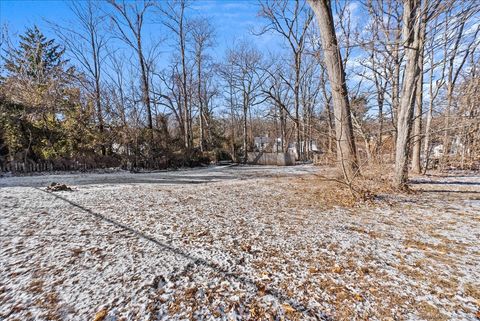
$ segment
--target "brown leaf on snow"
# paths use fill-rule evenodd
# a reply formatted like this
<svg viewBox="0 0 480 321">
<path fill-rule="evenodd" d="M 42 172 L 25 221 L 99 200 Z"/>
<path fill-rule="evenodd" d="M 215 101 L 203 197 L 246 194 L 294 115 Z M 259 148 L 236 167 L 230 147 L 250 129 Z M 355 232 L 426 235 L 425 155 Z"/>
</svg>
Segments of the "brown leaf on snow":
<svg viewBox="0 0 480 321">
<path fill-rule="evenodd" d="M 258 293 L 258 295 L 263 296 L 264 296 L 266 292 L 266 288 L 265 285 L 260 282 L 256 282 L 257 289 Z"/>
<path fill-rule="evenodd" d="M 252 249 L 250 244 L 246 243 L 245 243 L 240 246 L 243 251 L 250 253 Z"/>
<path fill-rule="evenodd" d="M 282 303 L 282 306 L 285 312 L 288 313 L 292 313 L 297 311 L 290 305 L 288 303 L 284 303 L 283 305 Z"/>
<path fill-rule="evenodd" d="M 340 266 L 337 265 L 333 267 L 332 270 L 333 273 L 341 273 L 343 272 L 343 268 Z"/>
<path fill-rule="evenodd" d="M 364 298 L 359 294 L 355 294 L 354 297 L 356 301 L 363 302 L 364 300 Z"/>
<path fill-rule="evenodd" d="M 101 310 L 95 314 L 93 321 L 100 321 L 104 320 L 104 319 L 107 315 L 107 310 L 105 309 L 103 309 Z"/>
</svg>

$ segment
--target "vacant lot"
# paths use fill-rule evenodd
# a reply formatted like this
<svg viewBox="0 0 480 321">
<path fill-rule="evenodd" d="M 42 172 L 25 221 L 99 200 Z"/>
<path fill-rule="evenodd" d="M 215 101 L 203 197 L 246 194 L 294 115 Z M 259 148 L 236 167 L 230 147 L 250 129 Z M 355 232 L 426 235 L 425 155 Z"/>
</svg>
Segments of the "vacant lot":
<svg viewBox="0 0 480 321">
<path fill-rule="evenodd" d="M 323 196 L 312 187 L 321 183 L 311 173 L 328 171 L 309 166 L 285 167 L 217 167 L 186 171 L 140 174 L 121 173 L 0 178 L 0 320 L 94 320 L 157 320 L 184 319 L 207 320 L 260 320 L 280 319 L 299 320 L 318 319 L 331 320 L 374 319 L 383 320 L 476 320 L 480 315 L 480 177 L 471 175 L 433 176 L 416 179 L 412 188 L 423 191 L 410 195 L 381 195 L 374 203 L 350 209 L 324 208 L 313 200 Z M 67 183 L 74 191 L 47 192 L 46 188 L 52 182 Z"/>
</svg>

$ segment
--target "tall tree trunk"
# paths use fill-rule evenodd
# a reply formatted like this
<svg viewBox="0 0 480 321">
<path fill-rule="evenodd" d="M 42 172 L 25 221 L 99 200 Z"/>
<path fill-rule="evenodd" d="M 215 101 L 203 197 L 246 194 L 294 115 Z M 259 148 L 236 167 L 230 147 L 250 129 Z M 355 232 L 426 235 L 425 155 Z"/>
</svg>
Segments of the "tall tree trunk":
<svg viewBox="0 0 480 321">
<path fill-rule="evenodd" d="M 327 101 L 326 107 L 327 111 L 328 131 L 328 139 L 327 143 L 328 147 L 328 152 L 330 155 L 333 154 L 333 146 L 334 126 L 332 118 L 334 118 L 333 117 L 331 109 L 331 104 L 328 102 Z"/>
<path fill-rule="evenodd" d="M 232 86 L 233 85 L 229 84 L 230 93 L 230 98 L 231 126 L 231 143 L 232 159 L 235 163 L 237 161 L 235 143 L 235 136 L 236 138 L 235 129 L 235 118 L 234 107 L 235 109 L 233 98 L 233 93 Z"/>
<path fill-rule="evenodd" d="M 299 117 L 300 99 L 299 95 L 300 85 L 300 74 L 301 52 L 294 52 L 295 62 L 295 74 L 294 93 L 294 97 L 295 119 L 295 137 L 297 146 L 297 154 L 299 161 L 302 157 L 301 148 L 300 143 L 301 145 L 300 132 L 300 121 Z"/>
<path fill-rule="evenodd" d="M 248 106 L 245 98 L 244 97 L 243 110 L 243 141 L 244 157 L 243 162 L 245 163 L 247 162 L 248 154 L 247 150 L 248 148 L 248 141 L 247 143 L 248 135 L 248 128 L 247 124 L 248 110 Z"/>
<path fill-rule="evenodd" d="M 408 176 L 408 164 L 409 138 L 411 130 L 413 117 L 413 111 L 418 74 L 419 41 L 420 33 L 420 24 L 421 18 L 419 9 L 420 5 L 420 0 L 404 0 L 403 27 L 402 31 L 405 54 L 407 59 L 406 63 L 397 123 L 397 135 L 395 155 L 394 185 L 398 188 L 403 189 L 406 187 Z"/>
<path fill-rule="evenodd" d="M 379 124 L 377 133 L 377 137 L 376 144 L 374 152 L 377 158 L 380 162 L 384 162 L 381 157 L 382 139 L 384 120 L 383 109 L 385 97 L 385 88 L 383 84 L 379 80 L 378 74 L 374 71 L 374 80 L 377 93 L 376 100 L 377 98 L 378 112 L 378 120 Z M 372 42 L 372 57 L 371 55 L 372 61 L 372 65 L 374 69 L 376 68 L 375 59 L 375 48 Z"/>
<path fill-rule="evenodd" d="M 332 116 L 331 103 L 330 105 L 331 98 L 327 93 L 326 86 L 326 82 L 324 78 L 324 70 L 322 67 L 321 80 L 321 86 L 323 97 L 326 103 L 325 108 L 327 112 L 328 135 L 327 144 L 327 151 L 330 156 L 333 152 L 333 138 L 334 128 Z"/>
<path fill-rule="evenodd" d="M 399 46 L 397 42 L 394 46 L 394 60 L 395 64 L 393 77 L 392 84 L 392 99 L 391 116 L 392 124 L 394 129 L 393 133 L 394 137 L 393 137 L 396 143 L 398 132 L 397 126 L 399 109 L 400 101 L 399 97 L 400 77 L 400 67 L 399 50 Z"/>
<path fill-rule="evenodd" d="M 423 173 L 425 174 L 428 168 L 429 159 L 430 153 L 430 136 L 431 126 L 433 115 L 433 88 L 432 90 L 433 84 L 433 68 L 431 71 L 429 91 L 429 108 L 427 113 L 425 130 L 424 147 L 424 156 Z"/>
<path fill-rule="evenodd" d="M 424 7 L 423 19 L 422 17 L 418 51 L 419 49 L 418 58 L 418 76 L 416 88 L 416 92 L 415 107 L 413 139 L 412 156 L 412 171 L 417 174 L 421 174 L 421 157 L 422 127 L 423 103 L 423 75 L 424 53 L 424 45 L 426 33 L 426 27 L 427 11 Z"/>
<path fill-rule="evenodd" d="M 104 123 L 102 109 L 101 99 L 100 80 L 100 59 L 97 54 L 98 49 L 95 40 L 95 33 L 92 29 L 90 32 L 90 42 L 92 50 L 93 68 L 95 83 L 95 97 L 96 109 L 98 121 L 98 126 L 101 138 L 101 153 L 104 157 L 106 154 L 106 149 L 104 141 Z"/>
<path fill-rule="evenodd" d="M 441 169 L 445 168 L 450 154 L 450 131 L 449 129 L 452 104 L 453 92 L 453 84 L 451 81 L 451 73 L 449 70 L 449 81 L 447 85 L 447 104 L 445 113 L 444 124 L 443 148 L 443 154 L 441 160 Z"/>
<path fill-rule="evenodd" d="M 99 131 L 101 138 L 101 153 L 104 157 L 106 154 L 106 149 L 104 139 L 104 123 L 102 109 L 101 101 L 100 86 L 100 82 L 99 77 L 95 76 L 95 99 L 98 122 L 98 125 Z"/>
<path fill-rule="evenodd" d="M 335 122 L 335 127 L 337 146 L 337 159 L 343 172 L 345 180 L 350 183 L 358 170 L 355 141 L 354 140 L 350 108 L 346 84 L 341 55 L 337 42 L 334 26 L 331 4 L 329 0 L 308 0 L 315 14 L 320 30 L 324 55 L 332 93 Z"/>
<path fill-rule="evenodd" d="M 281 136 L 282 152 L 286 152 L 287 151 L 286 140 L 286 118 L 285 111 L 284 109 L 280 107 L 280 120 L 281 132 Z"/>
<path fill-rule="evenodd" d="M 138 49 L 139 63 L 141 68 L 141 72 L 142 94 L 144 103 L 146 108 L 147 114 L 148 133 L 150 148 L 152 150 L 154 142 L 153 131 L 153 122 L 151 108 L 151 104 L 149 92 L 149 83 L 148 79 L 146 63 L 145 62 L 141 45 L 141 41 L 138 37 Z"/>
<path fill-rule="evenodd" d="M 383 109 L 384 101 L 384 96 L 383 89 L 381 89 L 378 94 L 377 98 L 378 106 L 378 113 L 379 125 L 377 135 L 377 144 L 375 152 L 380 162 L 383 163 L 382 152 L 382 139 L 384 123 Z"/>
<path fill-rule="evenodd" d="M 180 52 L 181 56 L 182 76 L 182 90 L 184 110 L 184 142 L 187 153 L 189 153 L 191 146 L 191 138 L 190 131 L 191 133 L 190 120 L 189 103 L 188 99 L 187 86 L 187 70 L 185 52 L 185 45 L 184 22 L 184 15 L 185 3 L 183 0 L 180 4 L 181 8 L 179 26 L 179 30 Z"/>
<path fill-rule="evenodd" d="M 198 73 L 198 92 L 199 108 L 199 112 L 200 134 L 200 149 L 203 153 L 204 149 L 204 144 L 205 140 L 204 135 L 204 125 L 203 112 L 204 114 L 203 107 L 203 100 L 201 88 L 201 49 L 200 49 L 197 55 Z"/>
</svg>

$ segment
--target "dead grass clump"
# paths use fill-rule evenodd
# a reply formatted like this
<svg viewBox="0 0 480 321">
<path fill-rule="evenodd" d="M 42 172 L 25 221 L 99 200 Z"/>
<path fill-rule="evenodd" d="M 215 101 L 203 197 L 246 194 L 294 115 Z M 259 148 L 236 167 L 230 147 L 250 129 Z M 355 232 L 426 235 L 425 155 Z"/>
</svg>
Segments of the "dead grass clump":
<svg viewBox="0 0 480 321">
<path fill-rule="evenodd" d="M 319 207 L 323 209 L 330 209 L 338 206 L 348 208 L 354 207 L 358 203 L 358 199 L 354 196 L 349 188 L 343 184 L 332 180 L 324 179 L 320 179 L 317 177 L 310 177 L 308 178 L 302 178 L 297 180 L 290 185 L 295 192 L 291 194 L 291 203 L 299 203 L 299 194 L 301 197 L 301 203 L 303 206 L 307 205 L 311 207 Z"/>
<path fill-rule="evenodd" d="M 477 283 L 477 285 L 470 283 L 466 283 L 464 286 L 464 293 L 478 301 L 479 305 L 479 310 L 480 308 L 480 287 Z"/>
<path fill-rule="evenodd" d="M 425 319 L 426 320 L 436 320 L 440 321 L 444 320 L 448 320 L 448 317 L 441 313 L 438 308 L 426 302 L 420 302 L 417 306 L 417 307 L 420 317 Z"/>
<path fill-rule="evenodd" d="M 325 208 L 330 208 L 338 206 L 348 208 L 358 206 L 371 204 L 379 200 L 379 195 L 387 193 L 389 194 L 398 193 L 392 186 L 389 176 L 384 174 L 376 173 L 372 170 L 366 171 L 363 175 L 355 177 L 350 183 L 345 182 L 340 172 L 333 170 L 331 172 L 320 175 L 316 174 L 309 177 L 298 178 L 295 183 L 296 194 L 302 194 L 303 204 L 307 201 L 320 205 Z"/>
<path fill-rule="evenodd" d="M 30 282 L 29 289 L 31 292 L 38 293 L 42 293 L 43 291 L 44 281 L 39 279 L 35 279 Z"/>
</svg>

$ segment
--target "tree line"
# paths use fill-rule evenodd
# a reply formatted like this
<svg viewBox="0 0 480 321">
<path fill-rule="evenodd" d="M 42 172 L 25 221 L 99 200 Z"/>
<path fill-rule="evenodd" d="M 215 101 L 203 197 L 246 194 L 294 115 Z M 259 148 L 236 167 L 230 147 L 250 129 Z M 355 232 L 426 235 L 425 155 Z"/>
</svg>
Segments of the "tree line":
<svg viewBox="0 0 480 321">
<path fill-rule="evenodd" d="M 479 85 L 479 10 L 474 1 L 446 0 L 370 0 L 354 1 L 304 0 L 261 0 L 255 3 L 257 13 L 255 27 L 241 39 L 236 39 L 219 55 L 218 31 L 212 18 L 194 14 L 196 1 L 113 0 L 68 2 L 72 21 L 48 21 L 48 31 L 31 25 L 17 38 L 4 26 L 1 39 L 2 61 L 0 69 L 0 161 L 78 160 L 115 166 L 148 167 L 191 165 L 222 159 L 245 161 L 247 152 L 256 149 L 254 137 L 271 137 L 277 152 L 295 151 L 297 159 L 305 161 L 318 157 L 335 159 L 347 182 L 359 175 L 364 164 L 395 162 L 395 186 L 405 186 L 409 169 L 420 174 L 433 166 L 466 168 L 478 166 L 480 154 Z M 255 44 L 264 35 L 274 37 L 281 45 L 267 48 Z M 152 26 L 158 31 L 152 38 Z"/>
</svg>

